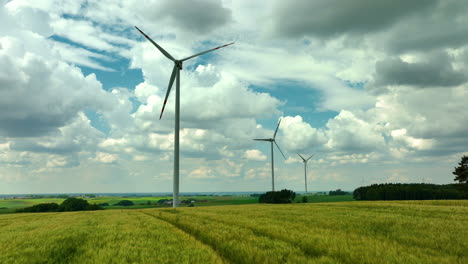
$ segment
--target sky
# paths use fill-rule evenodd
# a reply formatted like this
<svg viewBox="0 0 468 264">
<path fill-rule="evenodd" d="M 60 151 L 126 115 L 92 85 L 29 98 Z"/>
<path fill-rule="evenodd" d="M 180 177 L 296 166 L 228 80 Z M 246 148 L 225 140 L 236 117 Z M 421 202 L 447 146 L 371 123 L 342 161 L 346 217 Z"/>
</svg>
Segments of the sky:
<svg viewBox="0 0 468 264">
<path fill-rule="evenodd" d="M 297 153 L 314 156 L 308 163 L 308 191 L 349 190 L 375 183 L 453 183 L 453 169 L 468 149 L 468 2 L 453 0 L 360 0 L 350 1 L 328 0 L 253 1 L 249 0 L 124 0 L 82 0 L 70 1 L 48 0 L 0 0 L 0 194 L 95 192 L 172 192 L 174 125 L 174 89 L 171 94 L 163 118 L 159 117 L 173 64 L 133 27 L 138 26 L 174 57 L 181 58 L 231 42 L 236 44 L 184 62 L 181 74 L 180 192 L 271 191 L 270 144 L 251 139 L 272 137 L 277 121 L 282 119 L 276 139 L 287 159 L 275 149 L 275 188 L 304 191 L 304 166 Z"/>
</svg>

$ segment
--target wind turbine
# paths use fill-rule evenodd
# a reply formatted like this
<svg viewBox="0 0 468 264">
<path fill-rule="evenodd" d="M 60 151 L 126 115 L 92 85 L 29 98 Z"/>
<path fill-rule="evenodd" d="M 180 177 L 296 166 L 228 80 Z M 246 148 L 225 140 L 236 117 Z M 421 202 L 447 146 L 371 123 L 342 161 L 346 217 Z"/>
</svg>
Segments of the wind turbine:
<svg viewBox="0 0 468 264">
<path fill-rule="evenodd" d="M 273 146 L 273 142 L 277 147 L 279 151 L 280 151 L 284 158 L 285 160 L 286 158 L 285 156 L 278 145 L 275 140 L 276 135 L 281 122 L 281 118 L 278 123 L 277 127 L 274 133 L 273 138 L 261 139 L 255 139 L 253 140 L 260 141 L 267 141 L 271 143 L 271 160 L 272 178 L 272 191 L 274 191 L 275 190 L 274 185 L 274 157 Z"/>
<path fill-rule="evenodd" d="M 305 178 L 305 191 L 307 194 L 307 162 L 315 155 L 312 155 L 308 158 L 306 159 L 301 155 L 298 153 L 297 153 L 301 158 L 302 159 L 304 164 Z"/>
<path fill-rule="evenodd" d="M 179 139 L 180 117 L 180 71 L 182 68 L 183 62 L 190 59 L 218 49 L 234 44 L 234 42 L 221 46 L 202 52 L 196 54 L 185 58 L 180 60 L 177 60 L 174 58 L 166 51 L 143 32 L 139 28 L 135 26 L 136 29 L 147 39 L 166 57 L 170 60 L 174 62 L 174 65 L 170 79 L 167 91 L 160 115 L 160 120 L 163 113 L 175 78 L 176 80 L 175 117 L 174 145 L 174 168 L 173 191 L 173 206 L 174 208 L 178 206 L 179 196 Z"/>
</svg>

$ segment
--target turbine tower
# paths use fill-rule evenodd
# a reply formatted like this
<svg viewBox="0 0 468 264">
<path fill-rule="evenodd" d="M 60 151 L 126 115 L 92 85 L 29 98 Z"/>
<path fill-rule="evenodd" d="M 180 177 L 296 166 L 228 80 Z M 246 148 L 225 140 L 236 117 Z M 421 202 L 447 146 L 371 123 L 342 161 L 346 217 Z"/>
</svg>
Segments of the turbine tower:
<svg viewBox="0 0 468 264">
<path fill-rule="evenodd" d="M 271 143 L 271 160 L 272 178 L 272 191 L 274 191 L 275 190 L 274 185 L 274 159 L 273 142 L 277 147 L 279 151 L 280 151 L 284 158 L 285 159 L 286 159 L 285 155 L 284 155 L 279 146 L 276 142 L 275 138 L 279 127 L 281 122 L 281 118 L 278 123 L 277 127 L 274 133 L 273 138 L 261 139 L 255 139 L 253 140 L 260 141 L 267 141 Z"/>
<path fill-rule="evenodd" d="M 135 26 L 136 29 L 147 39 L 166 57 L 170 60 L 174 62 L 174 65 L 170 79 L 167 91 L 160 115 L 160 120 L 163 113 L 174 81 L 176 78 L 175 119 L 174 144 L 174 168 L 173 191 L 173 206 L 174 208 L 178 206 L 179 196 L 179 145 L 180 111 L 180 72 L 182 69 L 183 62 L 206 53 L 228 46 L 234 44 L 234 42 L 205 51 L 185 58 L 180 60 L 177 60 L 174 58 L 166 51 L 143 32 L 139 28 Z"/>
<path fill-rule="evenodd" d="M 307 194 L 307 162 L 315 155 L 312 155 L 308 158 L 306 159 L 301 155 L 298 153 L 297 153 L 301 158 L 302 159 L 304 164 L 305 182 L 305 191 Z"/>
</svg>

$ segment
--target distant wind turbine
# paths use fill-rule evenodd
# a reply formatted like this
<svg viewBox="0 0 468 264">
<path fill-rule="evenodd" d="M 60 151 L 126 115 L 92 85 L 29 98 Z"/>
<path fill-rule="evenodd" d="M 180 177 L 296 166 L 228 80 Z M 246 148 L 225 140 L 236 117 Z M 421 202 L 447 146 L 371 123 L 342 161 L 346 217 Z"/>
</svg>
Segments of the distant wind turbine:
<svg viewBox="0 0 468 264">
<path fill-rule="evenodd" d="M 163 113 L 175 78 L 176 80 L 175 117 L 174 147 L 174 168 L 173 191 L 173 207 L 177 207 L 179 199 L 179 144 L 180 110 L 180 70 L 182 70 L 182 66 L 184 61 L 188 60 L 206 53 L 228 46 L 234 44 L 234 42 L 205 51 L 185 58 L 180 60 L 175 59 L 166 51 L 149 37 L 145 33 L 135 26 L 136 29 L 143 35 L 166 57 L 170 60 L 174 62 L 174 65 L 170 79 L 167 91 L 160 115 L 160 120 Z"/>
<path fill-rule="evenodd" d="M 260 141 L 267 141 L 271 143 L 271 160 L 272 178 L 272 191 L 274 191 L 275 190 L 274 185 L 274 159 L 273 142 L 277 147 L 279 151 L 280 151 L 284 158 L 285 160 L 286 158 L 285 156 L 278 145 L 275 140 L 276 135 L 281 122 L 281 118 L 278 123 L 277 127 L 274 133 L 273 138 L 263 139 L 255 139 L 253 140 Z"/>
<path fill-rule="evenodd" d="M 298 153 L 297 153 L 301 158 L 302 159 L 304 164 L 305 182 L 305 191 L 307 194 L 307 162 L 315 155 L 311 155 L 309 158 L 306 159 L 301 155 Z"/>
</svg>

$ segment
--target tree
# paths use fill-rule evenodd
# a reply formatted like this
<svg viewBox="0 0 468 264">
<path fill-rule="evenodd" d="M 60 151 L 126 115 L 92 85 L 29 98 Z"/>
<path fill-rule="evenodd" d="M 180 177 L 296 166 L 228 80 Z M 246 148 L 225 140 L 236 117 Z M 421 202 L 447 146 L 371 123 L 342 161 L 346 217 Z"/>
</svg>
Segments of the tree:
<svg viewBox="0 0 468 264">
<path fill-rule="evenodd" d="M 16 212 L 55 212 L 58 210 L 59 206 L 57 203 L 40 203 L 42 204 L 37 204 L 30 207 L 23 208 L 21 209 L 17 209 Z"/>
<path fill-rule="evenodd" d="M 73 211 L 94 210 L 101 210 L 104 209 L 100 206 L 96 204 L 89 204 L 88 201 L 80 198 L 68 198 L 61 203 L 58 209 L 58 211 Z"/>
<path fill-rule="evenodd" d="M 128 200 L 121 200 L 121 201 L 113 205 L 120 206 L 131 206 L 135 204 L 132 201 Z"/>
<path fill-rule="evenodd" d="M 296 195 L 293 191 L 285 189 L 284 189 L 280 191 L 275 191 L 267 192 L 259 197 L 259 202 L 262 203 L 272 203 L 276 204 L 287 203 L 292 203 L 294 200 Z"/>
<path fill-rule="evenodd" d="M 452 173 L 456 176 L 454 180 L 454 181 L 458 181 L 460 183 L 468 183 L 468 156 L 466 156 L 464 155 L 459 163 L 459 167 L 455 167 L 455 169 Z"/>
<path fill-rule="evenodd" d="M 59 209 L 61 211 L 78 211 L 87 210 L 89 204 L 86 200 L 78 198 L 69 198 L 65 200 L 60 204 Z"/>
</svg>

